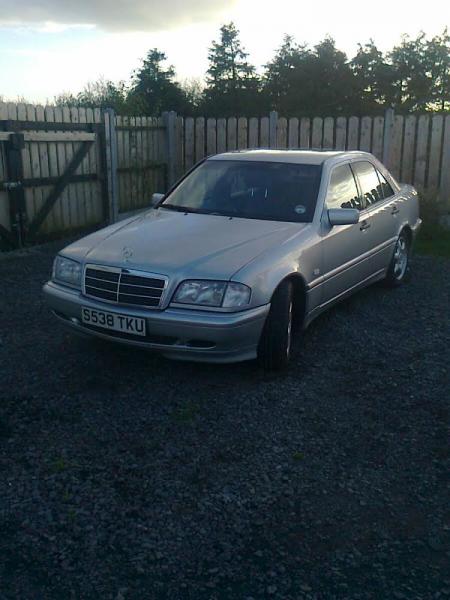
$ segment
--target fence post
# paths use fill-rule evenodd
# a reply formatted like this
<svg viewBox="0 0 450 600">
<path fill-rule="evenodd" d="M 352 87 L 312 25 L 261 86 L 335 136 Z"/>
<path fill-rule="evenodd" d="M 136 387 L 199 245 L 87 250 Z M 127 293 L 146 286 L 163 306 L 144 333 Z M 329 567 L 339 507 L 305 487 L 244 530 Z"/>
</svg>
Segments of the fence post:
<svg viewBox="0 0 450 600">
<path fill-rule="evenodd" d="M 277 148 L 277 133 L 278 115 L 278 111 L 271 111 L 269 115 L 269 148 Z"/>
<path fill-rule="evenodd" d="M 113 109 L 109 108 L 104 111 L 105 143 L 107 180 L 108 184 L 108 222 L 113 223 L 117 221 L 119 212 L 117 171 L 118 167 L 117 138 L 115 120 L 115 113 Z"/>
<path fill-rule="evenodd" d="M 176 124 L 177 116 L 175 111 L 170 111 L 162 114 L 166 130 L 166 152 L 167 162 L 168 184 L 169 188 L 175 183 L 176 177 L 176 160 L 177 156 L 176 145 Z"/>
<path fill-rule="evenodd" d="M 393 133 L 394 119 L 394 109 L 391 107 L 386 109 L 385 114 L 384 124 L 383 143 L 383 152 L 382 161 L 387 168 L 390 169 L 390 159 L 392 144 Z"/>
<path fill-rule="evenodd" d="M 23 246 L 25 241 L 26 208 L 24 191 L 22 183 L 24 176 L 22 154 L 22 150 L 25 148 L 24 133 L 11 133 L 6 144 L 6 161 L 7 173 L 9 181 L 6 188 L 8 192 L 10 204 L 10 216 L 11 228 L 14 238 L 19 248 Z M 12 131 L 15 125 L 9 125 Z"/>
</svg>

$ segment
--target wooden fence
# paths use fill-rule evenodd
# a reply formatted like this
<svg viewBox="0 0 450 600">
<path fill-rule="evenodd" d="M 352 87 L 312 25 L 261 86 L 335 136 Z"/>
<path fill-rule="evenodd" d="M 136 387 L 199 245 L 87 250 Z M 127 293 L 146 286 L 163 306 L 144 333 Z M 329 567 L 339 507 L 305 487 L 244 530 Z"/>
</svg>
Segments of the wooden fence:
<svg viewBox="0 0 450 600">
<path fill-rule="evenodd" d="M 410 183 L 439 197 L 445 210 L 450 211 L 450 115 L 395 115 L 391 109 L 382 116 L 373 117 L 283 118 L 274 113 L 262 118 L 183 118 L 170 111 L 159 118 L 115 116 L 112 110 L 38 106 L 0 102 L 0 248 L 22 245 L 48 236 L 113 222 L 123 213 L 148 206 L 152 193 L 164 191 L 185 172 L 205 156 L 231 150 L 262 147 L 275 148 L 359 149 L 371 152 L 385 163 L 399 181 Z"/>
<path fill-rule="evenodd" d="M 413 184 L 422 191 L 427 190 L 440 198 L 446 208 L 450 211 L 450 115 L 396 115 L 389 109 L 384 116 L 371 117 L 284 118 L 272 112 L 269 117 L 216 119 L 192 118 L 181 119 L 170 112 L 169 126 L 177 130 L 174 139 L 182 140 L 182 151 L 175 144 L 168 158 L 175 165 L 168 170 L 176 175 L 185 171 L 203 157 L 225 151 L 249 148 L 281 148 L 360 150 L 371 152 L 385 164 L 399 181 Z"/>
</svg>

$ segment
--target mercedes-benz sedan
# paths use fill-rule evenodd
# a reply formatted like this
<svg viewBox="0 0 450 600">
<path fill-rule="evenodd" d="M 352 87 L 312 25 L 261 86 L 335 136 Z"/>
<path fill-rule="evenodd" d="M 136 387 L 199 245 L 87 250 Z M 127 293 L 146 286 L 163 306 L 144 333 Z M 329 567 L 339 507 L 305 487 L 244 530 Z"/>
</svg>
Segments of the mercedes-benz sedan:
<svg viewBox="0 0 450 600">
<path fill-rule="evenodd" d="M 154 195 L 150 210 L 98 231 L 64 248 L 55 259 L 52 277 L 43 289 L 54 314 L 66 325 L 79 332 L 109 340 L 152 349 L 172 358 L 217 362 L 233 362 L 258 358 L 266 369 L 284 368 L 289 360 L 293 331 L 302 332 L 315 317 L 340 299 L 380 279 L 395 287 L 408 277 L 410 250 L 420 224 L 417 193 L 411 185 L 400 185 L 373 155 L 361 152 L 248 150 L 217 155 L 202 161 L 165 195 Z"/>
</svg>

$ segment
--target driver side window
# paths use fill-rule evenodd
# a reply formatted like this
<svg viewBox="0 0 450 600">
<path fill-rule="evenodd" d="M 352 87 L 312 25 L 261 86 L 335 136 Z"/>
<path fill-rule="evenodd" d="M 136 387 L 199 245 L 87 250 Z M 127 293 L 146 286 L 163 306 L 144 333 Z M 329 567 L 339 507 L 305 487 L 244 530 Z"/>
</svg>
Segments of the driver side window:
<svg viewBox="0 0 450 600">
<path fill-rule="evenodd" d="M 362 210 L 362 204 L 358 192 L 354 176 L 349 164 L 336 166 L 333 170 L 331 176 L 326 198 L 326 204 L 328 209 L 333 208 L 356 208 Z"/>
</svg>

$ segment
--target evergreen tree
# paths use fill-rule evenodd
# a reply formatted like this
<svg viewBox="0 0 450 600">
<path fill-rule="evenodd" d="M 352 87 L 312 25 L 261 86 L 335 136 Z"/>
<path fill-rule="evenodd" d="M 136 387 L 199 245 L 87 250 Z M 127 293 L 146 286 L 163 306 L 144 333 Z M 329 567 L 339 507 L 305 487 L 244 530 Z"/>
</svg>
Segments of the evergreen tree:
<svg viewBox="0 0 450 600">
<path fill-rule="evenodd" d="M 151 115 L 158 115 L 165 111 L 169 111 L 173 110 L 183 115 L 188 109 L 188 103 L 186 96 L 181 87 L 175 80 L 175 70 L 173 66 L 163 66 L 167 59 L 166 54 L 155 48 L 149 51 L 140 68 L 135 71 L 133 75 L 132 86 L 129 96 L 140 109 L 142 114 Z"/>
<path fill-rule="evenodd" d="M 258 100 L 259 82 L 255 69 L 247 60 L 248 55 L 242 47 L 239 37 L 239 33 L 233 22 L 220 27 L 220 42 L 214 41 L 208 55 L 209 65 L 207 72 L 205 96 L 205 109 L 211 114 L 227 116 L 240 114 L 244 115 L 250 112 L 254 112 Z"/>
</svg>

